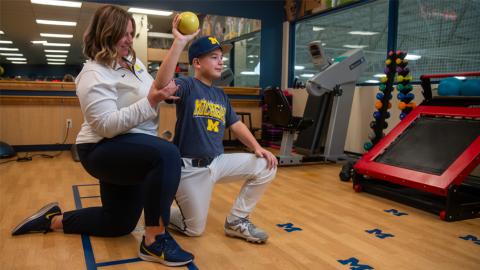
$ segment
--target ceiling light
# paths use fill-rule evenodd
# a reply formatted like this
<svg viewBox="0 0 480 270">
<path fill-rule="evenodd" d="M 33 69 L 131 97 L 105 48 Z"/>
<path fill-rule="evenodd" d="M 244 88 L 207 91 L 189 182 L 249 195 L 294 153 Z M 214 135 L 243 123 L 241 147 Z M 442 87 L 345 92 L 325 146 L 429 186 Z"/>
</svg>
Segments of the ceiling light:
<svg viewBox="0 0 480 270">
<path fill-rule="evenodd" d="M 5 33 L 1 30 L 0 29 L 0 34 L 4 35 L 3 34 Z"/>
<path fill-rule="evenodd" d="M 19 49 L 17 48 L 12 48 L 0 47 L 0 51 L 19 51 Z"/>
<path fill-rule="evenodd" d="M 251 58 L 258 58 L 258 55 L 249 55 L 246 57 Z"/>
<path fill-rule="evenodd" d="M 57 55 L 47 54 L 46 57 L 57 58 L 67 58 L 67 55 Z"/>
<path fill-rule="evenodd" d="M 23 54 L 19 53 L 0 53 L 0 55 L 5 56 L 23 56 Z"/>
<path fill-rule="evenodd" d="M 13 42 L 8 40 L 0 40 L 0 44 L 13 44 Z"/>
<path fill-rule="evenodd" d="M 66 50 L 57 50 L 45 49 L 44 51 L 48 53 L 67 53 L 70 51 Z"/>
<path fill-rule="evenodd" d="M 174 39 L 174 38 L 173 34 L 157 32 L 148 32 L 147 35 L 148 37 L 163 38 Z"/>
<path fill-rule="evenodd" d="M 25 61 L 28 59 L 24 58 L 12 57 L 8 57 L 5 59 L 12 61 Z"/>
<path fill-rule="evenodd" d="M 242 71 L 241 74 L 244 75 L 259 75 L 254 71 Z"/>
<path fill-rule="evenodd" d="M 76 26 L 77 23 L 76 22 L 66 21 L 60 21 L 50 20 L 36 19 L 37 24 L 57 25 L 66 26 Z"/>
<path fill-rule="evenodd" d="M 64 47 L 68 47 L 72 46 L 68 43 L 51 43 L 47 42 L 42 44 L 45 46 Z"/>
<path fill-rule="evenodd" d="M 325 29 L 326 28 L 322 27 L 313 26 L 312 30 L 315 31 L 321 31 Z"/>
<path fill-rule="evenodd" d="M 50 65 L 65 65 L 65 63 L 53 62 L 46 62 Z"/>
<path fill-rule="evenodd" d="M 138 13 L 152 15 L 166 16 L 170 16 L 173 12 L 169 11 L 157 10 L 150 9 L 136 8 L 130 8 L 129 7 L 128 12 L 133 13 Z"/>
<path fill-rule="evenodd" d="M 23 61 L 13 61 L 10 63 L 15 64 L 27 64 L 27 62 Z"/>
<path fill-rule="evenodd" d="M 365 83 L 379 83 L 379 81 L 377 80 L 366 80 Z"/>
<path fill-rule="evenodd" d="M 367 45 L 355 45 L 345 44 L 347 45 L 342 45 L 344 46 L 342 47 L 355 49 L 360 48 L 365 48 L 369 46 Z"/>
<path fill-rule="evenodd" d="M 47 0 L 46 0 L 31 0 L 31 3 L 35 4 L 50 5 L 68 7 L 79 8 L 83 5 L 82 4 L 81 2 L 65 1 Z"/>
<path fill-rule="evenodd" d="M 351 31 L 347 33 L 350 33 L 348 34 L 355 35 L 364 35 L 369 36 L 379 34 L 379 32 L 363 31 Z"/>
<path fill-rule="evenodd" d="M 421 56 L 419 55 L 411 54 L 407 54 L 405 57 L 406 60 L 417 60 L 421 58 Z"/>
<path fill-rule="evenodd" d="M 383 78 L 381 77 L 386 77 L 386 74 L 376 74 L 372 77 Z"/>
<path fill-rule="evenodd" d="M 45 37 L 63 38 L 73 38 L 73 35 L 71 34 L 58 34 L 44 33 L 40 33 L 40 36 Z"/>
<path fill-rule="evenodd" d="M 229 59 L 230 58 L 224 57 L 222 57 L 222 61 L 228 61 Z"/>
<path fill-rule="evenodd" d="M 33 40 L 35 41 L 31 41 L 31 43 L 36 44 L 44 44 L 48 42 L 44 40 Z"/>
<path fill-rule="evenodd" d="M 47 61 L 58 62 L 63 62 L 67 60 L 64 58 L 59 59 L 47 58 Z"/>
<path fill-rule="evenodd" d="M 294 69 L 297 70 L 303 70 L 306 68 L 303 66 L 295 66 Z"/>
<path fill-rule="evenodd" d="M 302 74 L 299 76 L 303 77 L 310 78 L 314 76 L 316 74 L 312 74 L 306 73 L 307 74 Z"/>
</svg>

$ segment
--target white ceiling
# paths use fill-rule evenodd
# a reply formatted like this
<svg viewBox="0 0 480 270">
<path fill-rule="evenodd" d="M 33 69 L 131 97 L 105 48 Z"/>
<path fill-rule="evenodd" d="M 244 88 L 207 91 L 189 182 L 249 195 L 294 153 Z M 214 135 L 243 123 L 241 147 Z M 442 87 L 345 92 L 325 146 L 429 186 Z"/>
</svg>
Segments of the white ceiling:
<svg viewBox="0 0 480 270">
<path fill-rule="evenodd" d="M 20 52 L 10 52 L 13 53 L 22 53 L 27 60 L 28 64 L 47 64 L 45 49 L 69 50 L 66 65 L 78 65 L 84 62 L 85 58 L 82 53 L 82 37 L 91 17 L 95 11 L 102 4 L 83 2 L 81 8 L 73 8 L 45 5 L 33 4 L 28 0 L 0 0 L 0 29 L 5 33 L 0 36 L 0 40 L 11 40 L 14 44 L 0 44 L 0 47 L 7 47 L 18 48 Z M 171 32 L 171 21 L 173 17 L 148 16 L 150 31 L 159 32 Z M 36 19 L 75 21 L 78 24 L 74 27 L 45 25 L 36 24 Z M 31 40 L 46 40 L 50 43 L 70 43 L 71 47 L 45 47 L 40 44 L 32 44 Z M 73 39 L 55 38 L 49 38 L 41 37 L 39 33 L 73 34 Z M 0 63 L 10 63 L 5 56 L 0 55 Z M 8 53 L 5 51 L 0 51 L 0 53 Z"/>
</svg>

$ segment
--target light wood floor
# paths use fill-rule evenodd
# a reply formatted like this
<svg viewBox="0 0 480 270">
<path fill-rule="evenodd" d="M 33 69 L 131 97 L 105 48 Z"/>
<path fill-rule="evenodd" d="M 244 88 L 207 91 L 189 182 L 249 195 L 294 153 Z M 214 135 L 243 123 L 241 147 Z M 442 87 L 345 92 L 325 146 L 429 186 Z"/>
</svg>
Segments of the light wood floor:
<svg viewBox="0 0 480 270">
<path fill-rule="evenodd" d="M 241 183 L 217 184 L 212 200 L 206 232 L 202 237 L 190 238 L 174 235 L 183 247 L 195 254 L 195 265 L 200 269 L 433 269 L 480 269 L 480 242 L 462 240 L 461 236 L 471 235 L 480 238 L 480 219 L 448 223 L 442 221 L 435 215 L 368 194 L 352 192 L 351 183 L 338 181 L 339 165 L 307 165 L 309 166 L 279 168 L 277 176 L 251 217 L 256 224 L 269 232 L 270 238 L 266 245 L 257 245 L 224 236 L 223 223 Z M 21 163 L 15 162 L 0 165 L 0 269 L 86 269 L 85 257 L 80 236 L 57 233 L 39 234 L 11 237 L 10 230 L 21 220 L 48 202 L 59 201 L 63 210 L 75 209 L 72 185 L 95 184 L 96 180 L 87 174 L 80 165 L 72 160 L 68 151 L 55 159 L 34 158 L 32 162 Z M 129 259 L 137 257 L 138 242 L 142 233 L 140 228 L 128 236 L 116 238 L 90 238 L 96 263 Z M 144 261 L 97 268 L 100 269 L 167 269 L 169 268 Z M 98 195 L 97 186 L 79 187 L 81 197 Z M 382 239 L 365 231 L 376 229 L 394 236 Z M 83 207 L 100 204 L 98 198 L 82 199 Z M 301 228 L 290 232 L 276 225 L 291 223 L 291 228 Z M 383 210 L 394 209 L 409 215 L 396 216 Z M 358 265 L 338 262 L 350 259 L 350 263 L 358 259 Z"/>
</svg>

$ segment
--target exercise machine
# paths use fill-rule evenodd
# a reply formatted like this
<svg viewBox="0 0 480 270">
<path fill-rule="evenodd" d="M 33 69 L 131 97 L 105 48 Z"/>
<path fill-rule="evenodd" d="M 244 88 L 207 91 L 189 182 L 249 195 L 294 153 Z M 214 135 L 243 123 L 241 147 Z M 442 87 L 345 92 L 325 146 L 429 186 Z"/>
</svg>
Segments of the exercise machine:
<svg viewBox="0 0 480 270">
<path fill-rule="evenodd" d="M 303 118 L 315 119 L 313 125 L 299 132 L 297 139 L 294 145 L 297 152 L 305 157 L 304 161 L 313 160 L 331 161 L 335 162 L 346 159 L 344 149 L 348 126 L 356 83 L 366 66 L 366 61 L 362 49 L 354 49 L 346 52 L 333 60 L 333 64 L 322 60 L 319 65 L 322 69 L 319 73 L 307 81 L 306 88 L 309 94 L 306 105 Z M 321 45 L 313 46 L 310 43 L 310 49 L 313 59 L 318 58 L 318 56 L 314 56 L 318 51 L 322 55 Z"/>
<path fill-rule="evenodd" d="M 303 162 L 320 161 L 337 161 L 346 159 L 344 149 L 354 92 L 356 84 L 366 65 L 364 54 L 361 49 L 350 50 L 330 61 L 325 56 L 320 42 L 316 41 L 309 44 L 309 49 L 314 65 L 320 69 L 319 73 L 307 81 L 306 86 L 308 96 L 303 117 L 292 118 L 290 105 L 280 90 L 270 92 L 265 91 L 265 103 L 283 117 L 278 117 L 274 115 L 270 116 L 272 124 L 279 126 L 284 129 L 279 158 L 279 165 L 296 165 Z M 294 143 L 295 132 L 299 132 L 295 142 Z M 292 149 L 294 145 L 297 154 L 293 154 Z"/>
</svg>

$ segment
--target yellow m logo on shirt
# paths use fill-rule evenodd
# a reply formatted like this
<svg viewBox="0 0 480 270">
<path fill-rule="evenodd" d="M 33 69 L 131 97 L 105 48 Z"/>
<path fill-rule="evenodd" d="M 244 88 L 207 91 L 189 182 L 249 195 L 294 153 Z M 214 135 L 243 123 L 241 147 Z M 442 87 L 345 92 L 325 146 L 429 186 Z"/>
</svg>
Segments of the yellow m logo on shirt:
<svg viewBox="0 0 480 270">
<path fill-rule="evenodd" d="M 219 131 L 219 123 L 221 122 L 217 121 L 214 121 L 210 119 L 207 119 L 207 123 L 208 123 L 207 129 L 208 131 L 212 131 L 218 133 Z"/>
</svg>

